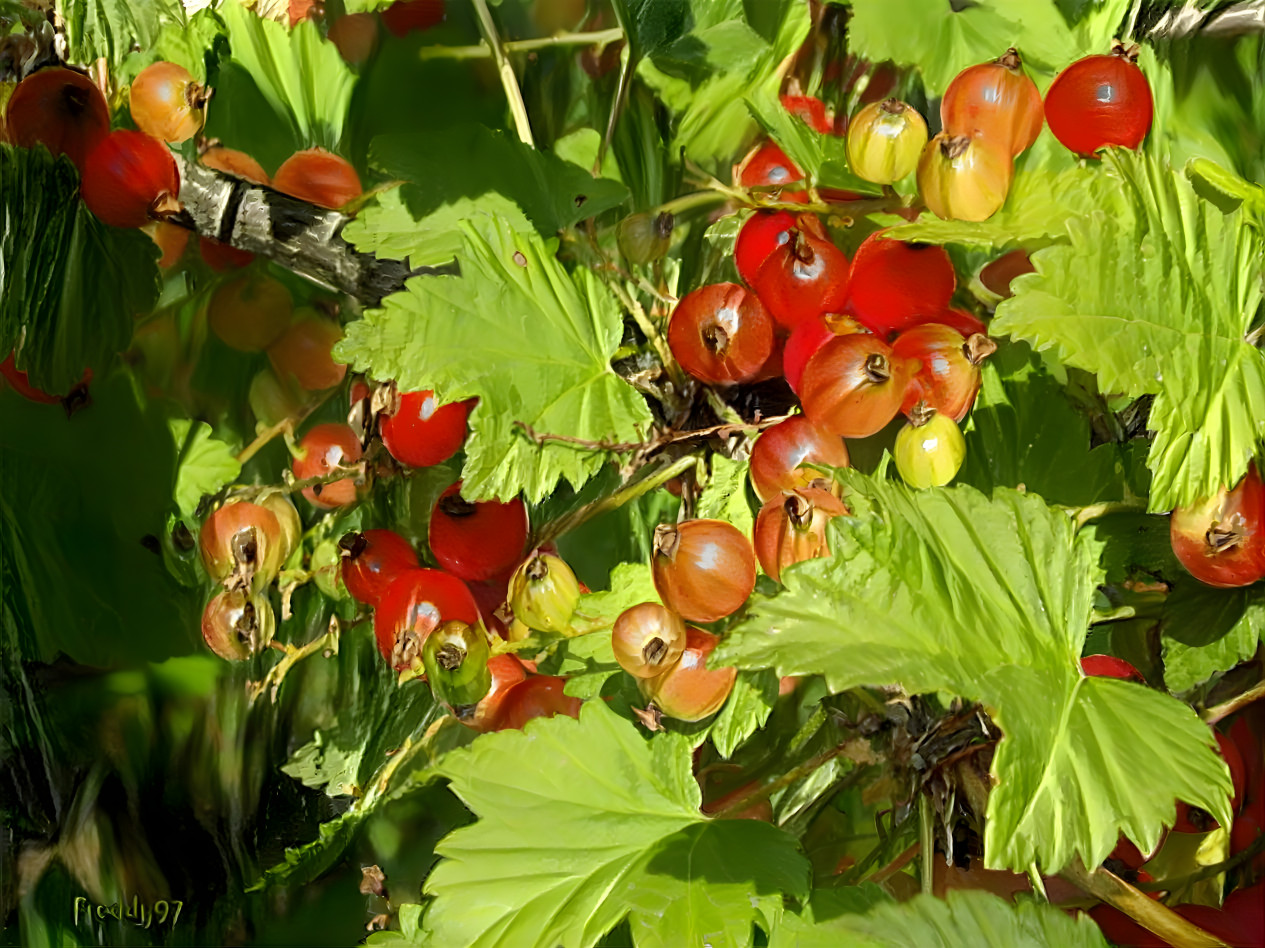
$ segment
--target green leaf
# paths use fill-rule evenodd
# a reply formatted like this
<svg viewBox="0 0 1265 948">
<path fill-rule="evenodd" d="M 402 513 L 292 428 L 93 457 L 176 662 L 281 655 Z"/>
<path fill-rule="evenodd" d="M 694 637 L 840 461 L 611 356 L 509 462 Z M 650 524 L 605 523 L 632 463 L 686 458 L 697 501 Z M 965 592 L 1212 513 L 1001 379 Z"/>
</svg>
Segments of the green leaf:
<svg viewBox="0 0 1265 948">
<path fill-rule="evenodd" d="M 722 757 L 729 758 L 742 743 L 764 725 L 778 697 L 779 689 L 779 677 L 768 668 L 755 672 L 742 672 L 738 675 L 730 695 L 710 729 L 709 735 Z"/>
<path fill-rule="evenodd" d="M 1161 628 L 1165 687 L 1176 693 L 1185 692 L 1252 657 L 1265 636 L 1265 591 L 1255 586 L 1238 589 L 1217 589 L 1184 578 L 1178 580 L 1165 603 Z"/>
<path fill-rule="evenodd" d="M 279 125 L 302 147 L 319 146 L 336 151 L 342 139 L 357 78 L 333 44 L 325 41 L 313 23 L 307 20 L 290 29 L 280 23 L 260 17 L 234 0 L 229 0 L 218 9 L 227 28 L 233 68 L 224 70 L 217 84 L 231 87 L 223 93 L 230 103 L 236 96 L 232 85 L 252 83 L 268 107 L 266 113 L 247 116 L 228 115 L 233 110 L 218 102 L 209 112 L 213 119 L 218 111 L 226 113 L 224 118 L 248 121 L 257 134 L 240 136 L 245 141 L 277 139 Z M 228 141 L 238 140 L 239 135 L 225 136 Z"/>
<path fill-rule="evenodd" d="M 37 388 L 61 395 L 79 383 L 87 366 L 100 371 L 129 343 L 134 315 L 151 309 L 158 297 L 157 248 L 142 232 L 105 227 L 78 200 L 78 178 L 67 159 L 53 159 L 43 148 L 19 149 L 0 145 L 0 211 L 7 223 L 0 237 L 0 355 L 17 348 L 16 364 Z"/>
<path fill-rule="evenodd" d="M 1116 445 L 1104 444 L 1090 449 L 1091 430 L 1087 418 L 1073 407 L 1060 385 L 1043 371 L 1027 346 L 1004 343 L 982 366 L 982 385 L 973 408 L 966 434 L 967 454 L 956 483 L 969 484 L 987 492 L 996 487 L 1021 487 L 1052 503 L 1076 506 L 1124 499 L 1124 456 Z"/>
<path fill-rule="evenodd" d="M 1095 922 L 1085 914 L 1070 916 L 1056 907 L 1035 901 L 1012 903 L 988 892 L 953 890 L 943 900 L 923 894 L 901 904 L 886 899 L 863 914 L 844 913 L 813 924 L 789 912 L 770 940 L 770 948 L 834 948 L 843 944 L 853 948 L 956 948 L 967 945 L 977 948 L 1106 948 L 1107 942 Z"/>
<path fill-rule="evenodd" d="M 89 63 L 104 57 L 112 71 L 132 52 L 135 45 L 145 49 L 155 43 L 165 25 L 184 26 L 188 20 L 183 4 L 176 0 L 56 0 L 55 7 L 63 23 L 67 47 L 66 60 L 73 63 Z"/>
<path fill-rule="evenodd" d="M 792 837 L 769 825 L 748 821 L 709 821 L 699 813 L 700 793 L 691 773 L 689 740 L 665 733 L 648 742 L 599 700 L 585 704 L 578 721 L 562 716 L 530 722 L 525 731 L 490 734 L 442 763 L 452 789 L 479 817 L 478 821 L 447 836 L 436 849 L 444 857 L 428 879 L 424 891 L 434 899 L 423 922 L 433 943 L 472 946 L 509 945 L 575 948 L 593 944 L 628 914 L 639 945 L 680 944 L 748 944 L 757 904 L 765 898 L 807 894 L 808 866 Z"/>
<path fill-rule="evenodd" d="M 112 71 L 112 78 L 120 85 L 129 84 L 147 65 L 160 61 L 176 63 L 189 71 L 198 82 L 207 83 L 207 60 L 212 56 L 217 43 L 225 35 L 223 21 L 208 7 L 198 11 L 185 22 L 171 22 L 163 26 L 153 41 L 127 57 L 119 69 Z"/>
<path fill-rule="evenodd" d="M 387 176 L 410 182 L 400 190 L 403 201 L 418 221 L 427 221 L 429 216 L 447 206 L 455 207 L 461 198 L 476 199 L 479 209 L 495 213 L 508 202 L 517 206 L 513 219 L 525 214 L 545 237 L 621 204 L 628 198 L 627 189 L 617 181 L 593 177 L 587 169 L 526 145 L 506 132 L 475 125 L 461 125 L 434 135 L 398 134 L 375 137 L 371 149 L 371 162 Z M 461 220 L 451 208 L 438 221 L 446 226 Z"/>
<path fill-rule="evenodd" d="M 515 233 L 511 227 L 489 219 L 463 223 L 462 275 L 422 277 L 411 280 L 405 292 L 388 296 L 384 307 L 347 326 L 346 338 L 336 347 L 336 358 L 378 378 L 395 378 L 403 391 L 432 388 L 446 401 L 479 396 L 465 450 L 463 495 L 471 499 L 514 496 L 521 491 L 533 502 L 541 501 L 564 478 L 578 488 L 603 467 L 603 454 L 563 442 L 535 443 L 517 423 L 526 423 L 539 434 L 561 433 L 587 440 L 633 441 L 652 422 L 643 398 L 612 371 L 609 362 L 622 336 L 621 314 L 609 294 L 586 269 L 569 276 L 538 237 Z"/>
<path fill-rule="evenodd" d="M 192 516 L 204 495 L 214 493 L 238 477 L 241 467 L 229 446 L 213 437 L 210 425 L 185 419 L 171 419 L 169 426 L 177 450 L 178 462 L 174 494 L 174 498 L 181 512 L 187 516 Z"/>
<path fill-rule="evenodd" d="M 402 189 L 394 189 L 380 195 L 344 228 L 344 235 L 358 250 L 389 258 L 408 259 L 413 267 L 444 265 L 455 259 L 462 248 L 461 222 L 479 216 L 497 217 L 515 232 L 531 231 L 533 226 L 514 203 L 500 194 L 490 193 L 474 199 L 458 198 L 419 219 L 409 206 Z"/>
<path fill-rule="evenodd" d="M 716 454 L 712 459 L 710 480 L 699 498 L 697 516 L 701 518 L 718 519 L 732 524 L 745 535 L 750 536 L 753 528 L 754 518 L 747 496 L 749 462 L 732 460 Z"/>
<path fill-rule="evenodd" d="M 1121 831 L 1145 849 L 1157 842 L 1165 821 L 1172 822 L 1177 796 L 1227 814 L 1227 772 L 1211 749 L 1209 731 L 1187 706 L 1167 696 L 1130 683 L 1081 677 L 1078 663 L 1099 581 L 1098 548 L 1065 516 L 1036 497 L 998 488 L 991 499 L 968 487 L 920 491 L 841 470 L 854 516 L 831 522 L 832 559 L 811 560 L 788 572 L 786 593 L 753 598 L 748 617 L 719 645 L 712 662 L 747 668 L 776 668 L 779 674 L 823 674 L 834 692 L 864 685 L 898 684 L 911 693 L 947 692 L 981 702 L 1004 733 L 992 765 L 996 785 L 990 794 L 985 833 L 987 867 L 1025 870 L 1035 860 L 1048 871 L 1058 871 L 1078 854 L 1091 866 L 1107 856 Z"/>
<path fill-rule="evenodd" d="M 997 58 L 1011 46 L 1018 47 L 1030 72 L 1040 69 L 1052 74 L 1089 51 L 1080 49 L 1055 3 L 1026 0 L 994 0 L 987 4 L 959 5 L 947 0 L 853 0 L 849 31 L 849 48 L 856 54 L 874 62 L 893 60 L 898 64 L 915 66 L 921 73 L 929 96 L 940 96 L 952 80 L 963 68 Z"/>
<path fill-rule="evenodd" d="M 1262 298 L 1259 262 L 1265 249 L 1260 232 L 1244 226 L 1240 212 L 1226 214 L 1197 197 L 1187 180 L 1158 164 L 1133 154 L 1113 154 L 1109 160 L 1128 185 L 1133 214 L 1096 212 L 1069 224 L 1070 245 L 1050 247 L 1032 255 L 1037 273 L 1015 281 L 1016 296 L 1000 304 L 990 330 L 1030 341 L 1038 350 L 1053 349 L 1066 364 L 1097 373 L 1101 390 L 1131 395 L 1156 394 L 1148 426 L 1156 432 L 1147 464 L 1153 472 L 1150 510 L 1162 512 L 1213 494 L 1220 486 L 1237 483 L 1265 432 L 1265 353 L 1245 340 Z"/>
<path fill-rule="evenodd" d="M 318 729 L 311 740 L 297 749 L 280 769 L 289 776 L 314 789 L 326 788 L 326 792 L 331 796 L 341 796 L 353 794 L 357 786 L 357 777 L 364 752 L 363 745 L 344 748 L 328 742 L 322 731 Z"/>
</svg>

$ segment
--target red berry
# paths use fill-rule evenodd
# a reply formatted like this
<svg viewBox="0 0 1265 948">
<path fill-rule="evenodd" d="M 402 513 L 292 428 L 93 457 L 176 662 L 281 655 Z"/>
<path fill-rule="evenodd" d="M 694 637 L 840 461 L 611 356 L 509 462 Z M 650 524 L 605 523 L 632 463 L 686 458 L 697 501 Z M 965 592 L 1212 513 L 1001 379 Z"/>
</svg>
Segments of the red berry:
<svg viewBox="0 0 1265 948">
<path fill-rule="evenodd" d="M 732 524 L 720 520 L 698 519 L 674 525 L 662 524 L 655 529 L 651 564 L 655 587 L 665 605 L 690 622 L 712 622 L 730 615 L 745 603 L 754 588 L 756 575 L 754 551 L 749 540 Z"/>
<path fill-rule="evenodd" d="M 883 237 L 885 231 L 877 231 L 866 238 L 858 248 L 851 265 L 844 310 L 870 330 L 885 337 L 931 318 L 947 308 L 956 286 L 956 277 L 952 262 L 943 247 L 931 244 L 913 244 Z"/>
<path fill-rule="evenodd" d="M 1012 46 L 1000 59 L 966 68 L 950 83 L 941 100 L 942 127 L 952 135 L 981 135 L 994 141 L 1006 143 L 1012 155 L 1018 155 L 1032 144 L 1040 133 L 1044 118 L 1040 93 L 1035 84 L 1023 71 L 1020 56 Z"/>
<path fill-rule="evenodd" d="M 847 513 L 847 507 L 825 488 L 808 486 L 775 496 L 766 502 L 757 515 L 754 526 L 753 543 L 759 562 L 767 575 L 780 583 L 780 573 L 787 566 L 810 559 L 829 556 L 830 552 L 825 529 L 830 520 Z"/>
<path fill-rule="evenodd" d="M 284 332 L 293 315 L 293 302 L 288 289 L 276 279 L 263 274 L 246 274 L 217 287 L 207 307 L 207 320 L 212 331 L 227 345 L 240 351 L 255 352 L 265 350 Z"/>
<path fill-rule="evenodd" d="M 304 391 L 316 392 L 331 388 L 343 381 L 348 366 L 333 360 L 332 347 L 343 338 L 343 330 L 336 321 L 324 317 L 309 307 L 296 311 L 294 320 L 267 348 L 268 357 L 277 376 L 282 379 L 293 378 Z"/>
<path fill-rule="evenodd" d="M 254 259 L 254 254 L 209 237 L 199 236 L 198 248 L 204 262 L 213 270 L 218 273 L 222 273 L 243 268 L 251 263 Z"/>
<path fill-rule="evenodd" d="M 1127 661 L 1113 656 L 1102 654 L 1083 656 L 1080 661 L 1081 669 L 1085 675 L 1093 677 L 1108 677 L 1145 683 L 1145 679 L 1137 669 Z"/>
<path fill-rule="evenodd" d="M 891 345 L 897 359 L 918 360 L 920 366 L 907 389 L 900 409 L 908 415 L 920 402 L 960 423 L 971 408 L 981 384 L 980 363 L 996 349 L 996 344 L 985 335 L 976 334 L 967 339 L 951 327 L 935 323 L 928 323 L 905 330 Z"/>
<path fill-rule="evenodd" d="M 950 309 L 936 315 L 933 319 L 927 321 L 953 328 L 965 337 L 969 337 L 975 333 L 987 335 L 987 325 L 971 313 L 958 309 Z"/>
<path fill-rule="evenodd" d="M 209 148 L 200 155 L 200 162 L 210 168 L 242 179 L 254 184 L 266 185 L 270 183 L 266 173 L 256 160 L 244 152 L 217 145 Z"/>
<path fill-rule="evenodd" d="M 843 437 L 862 438 L 877 433 L 895 417 L 901 406 L 909 379 L 917 369 L 917 363 L 895 358 L 891 347 L 874 335 L 852 334 L 831 339 L 812 356 L 804 370 L 800 393 L 805 414 L 820 429 Z"/>
<path fill-rule="evenodd" d="M 328 28 L 327 39 L 335 45 L 344 61 L 353 66 L 360 66 L 367 62 L 377 48 L 378 40 L 378 30 L 377 19 L 372 12 L 343 14 Z"/>
<path fill-rule="evenodd" d="M 832 134 L 834 130 L 834 121 L 827 116 L 824 103 L 818 97 L 803 95 L 781 95 L 780 100 L 784 108 L 790 113 L 821 134 Z"/>
<path fill-rule="evenodd" d="M 344 159 L 321 148 L 311 148 L 294 154 L 279 167 L 272 179 L 272 187 L 281 192 L 316 205 L 332 209 L 339 209 L 363 193 L 356 170 Z"/>
<path fill-rule="evenodd" d="M 754 490 L 762 502 L 777 498 L 783 491 L 792 491 L 824 476 L 821 472 L 805 465 L 818 464 L 827 467 L 849 467 L 849 455 L 843 440 L 816 427 L 803 415 L 795 415 L 763 431 L 756 440 L 751 451 L 750 476 Z"/>
<path fill-rule="evenodd" d="M 81 195 L 89 210 L 104 223 L 115 227 L 140 228 L 150 221 L 152 213 L 175 209 L 178 205 L 179 181 L 176 163 L 167 146 L 157 139 L 137 131 L 117 130 L 104 137 L 88 156 L 83 169 Z"/>
<path fill-rule="evenodd" d="M 527 673 L 522 662 L 513 653 L 500 653 L 489 658 L 487 665 L 491 678 L 491 685 L 487 694 L 478 703 L 473 714 L 467 718 L 459 718 L 463 723 L 480 732 L 496 730 L 502 708 L 511 689 L 526 678 Z"/>
<path fill-rule="evenodd" d="M 1079 155 L 1091 156 L 1100 148 L 1113 144 L 1135 149 L 1140 145 L 1150 128 L 1153 112 L 1153 100 L 1148 82 L 1136 63 L 1136 48 L 1132 55 L 1119 46 L 1112 54 L 1090 56 L 1073 63 L 1061 72 L 1048 89 L 1045 101 L 1045 117 L 1053 134 L 1067 148 Z"/>
<path fill-rule="evenodd" d="M 445 19 L 444 0 L 399 0 L 381 12 L 382 22 L 395 37 L 403 37 L 413 31 L 424 31 L 434 26 Z"/>
<path fill-rule="evenodd" d="M 450 458 L 461 448 L 467 433 L 468 415 L 478 399 L 471 399 L 439 405 L 430 389 L 401 395 L 398 408 L 392 415 L 382 417 L 381 426 L 382 439 L 387 449 L 396 460 L 413 467 L 427 467 L 442 463 Z"/>
<path fill-rule="evenodd" d="M 61 397 L 45 392 L 29 384 L 27 373 L 16 368 L 14 351 L 10 353 L 0 364 L 0 374 L 17 393 L 30 401 L 43 404 L 57 404 L 62 401 Z"/>
<path fill-rule="evenodd" d="M 406 670 L 421 662 L 421 649 L 426 637 L 443 622 L 460 621 L 473 626 L 479 624 L 479 610 L 470 591 L 460 579 L 440 570 L 418 568 L 406 570 L 398 574 L 381 595 L 374 612 L 374 632 L 379 651 L 395 670 Z"/>
<path fill-rule="evenodd" d="M 708 658 L 720 641 L 719 637 L 691 626 L 687 631 L 685 648 L 679 660 L 662 675 L 637 680 L 642 693 L 667 717 L 689 722 L 702 720 L 719 710 L 731 692 L 736 678 L 736 669 L 730 667 L 708 668 Z"/>
<path fill-rule="evenodd" d="M 578 697 L 567 696 L 564 691 L 566 679 L 558 676 L 531 675 L 509 689 L 503 698 L 495 730 L 521 729 L 531 720 L 560 714 L 574 718 L 578 718 L 583 701 Z"/>
<path fill-rule="evenodd" d="M 775 249 L 789 242 L 792 230 L 796 225 L 796 216 L 786 211 L 757 211 L 743 226 L 735 242 L 734 253 L 735 264 L 740 276 L 748 285 L 752 285 L 760 267 Z"/>
<path fill-rule="evenodd" d="M 394 531 L 383 529 L 372 529 L 359 533 L 349 533 L 338 543 L 345 553 L 341 565 L 341 576 L 348 591 L 356 600 L 371 606 L 376 606 L 392 582 L 405 571 L 420 567 L 416 552 L 410 543 Z"/>
<path fill-rule="evenodd" d="M 802 322 L 794 329 L 785 344 L 783 351 L 783 374 L 789 386 L 798 395 L 801 387 L 804 368 L 811 357 L 828 341 L 836 336 L 868 332 L 869 330 L 852 317 L 840 314 L 828 313 Z"/>
<path fill-rule="evenodd" d="M 248 590 L 237 589 L 221 591 L 206 604 L 201 622 L 201 630 L 207 646 L 220 657 L 230 661 L 243 661 L 258 653 L 272 640 L 275 629 L 275 616 L 266 595 L 261 593 L 251 594 Z"/>
<path fill-rule="evenodd" d="M 200 557 L 207 573 L 216 582 L 224 582 L 233 577 L 234 585 L 250 585 L 256 577 L 265 585 L 275 577 L 281 566 L 285 545 L 279 520 L 271 510 L 251 502 L 238 501 L 225 504 L 210 515 L 199 530 Z"/>
<path fill-rule="evenodd" d="M 849 277 L 849 263 L 847 257 L 825 236 L 815 218 L 805 215 L 800 217 L 797 227 L 790 232 L 787 243 L 775 249 L 760 268 L 752 284 L 768 311 L 783 329 L 792 330 L 802 322 L 824 313 L 841 311 L 845 302 Z"/>
<path fill-rule="evenodd" d="M 668 326 L 668 342 L 676 361 L 692 376 L 708 384 L 722 384 L 748 381 L 758 374 L 771 355 L 774 347 L 774 327 L 768 313 L 755 293 L 738 284 L 722 283 L 701 287 L 686 295 L 675 307 Z"/>
<path fill-rule="evenodd" d="M 804 175 L 779 146 L 772 142 L 766 142 L 755 150 L 744 162 L 739 173 L 739 182 L 742 186 L 751 188 L 779 187 L 803 180 Z"/>
<path fill-rule="evenodd" d="M 673 666 L 680 657 L 686 644 L 686 627 L 681 617 L 658 603 L 647 602 L 626 609 L 616 620 L 612 627 L 612 646 L 616 660 L 624 670 L 636 678 L 650 678 L 661 674 Z"/>
<path fill-rule="evenodd" d="M 327 475 L 338 468 L 356 464 L 362 456 L 362 444 L 348 425 L 337 423 L 323 423 L 310 428 L 298 445 L 303 457 L 296 457 L 292 463 L 293 476 L 298 480 Z M 303 489 L 303 495 L 315 506 L 332 509 L 355 502 L 357 490 L 354 477 L 346 477 L 332 482 L 309 486 Z"/>
<path fill-rule="evenodd" d="M 1231 810 L 1237 811 L 1244 794 L 1246 779 L 1246 767 L 1238 748 L 1230 738 L 1218 731 L 1214 731 L 1220 755 L 1227 765 L 1231 775 L 1232 789 Z M 1184 833 L 1203 833 L 1216 828 L 1218 824 L 1207 811 L 1178 801 L 1173 831 Z"/>
<path fill-rule="evenodd" d="M 1021 248 L 1007 253 L 985 265 L 981 270 L 979 275 L 980 281 L 988 290 L 1000 297 L 1007 298 L 1012 297 L 1011 284 L 1018 276 L 1036 271 L 1027 252 Z"/>
<path fill-rule="evenodd" d="M 1173 511 L 1170 523 L 1170 538 L 1174 554 L 1191 575 L 1205 584 L 1220 587 L 1236 587 L 1249 585 L 1265 577 L 1265 488 L 1253 463 L 1244 477 L 1232 491 L 1223 489 L 1211 498 Z"/>
<path fill-rule="evenodd" d="M 516 497 L 509 502 L 492 501 L 472 502 L 464 500 L 460 494 L 461 482 L 458 481 L 443 492 L 433 508 L 428 531 L 429 542 L 432 553 L 441 566 L 460 578 L 468 580 L 486 580 L 512 569 L 521 561 L 529 530 L 527 513 L 522 500 Z"/>
<path fill-rule="evenodd" d="M 145 67 L 131 83 L 129 104 L 131 116 L 141 131 L 156 138 L 172 143 L 184 142 L 198 132 L 204 121 L 205 90 L 186 69 L 175 63 L 160 61 Z"/>
<path fill-rule="evenodd" d="M 42 143 L 54 155 L 65 154 L 82 174 L 88 154 L 110 133 L 110 111 L 102 93 L 85 75 L 61 67 L 39 69 L 21 81 L 14 90 L 6 105 L 4 125 L 10 142 L 20 147 L 30 148 Z"/>
</svg>

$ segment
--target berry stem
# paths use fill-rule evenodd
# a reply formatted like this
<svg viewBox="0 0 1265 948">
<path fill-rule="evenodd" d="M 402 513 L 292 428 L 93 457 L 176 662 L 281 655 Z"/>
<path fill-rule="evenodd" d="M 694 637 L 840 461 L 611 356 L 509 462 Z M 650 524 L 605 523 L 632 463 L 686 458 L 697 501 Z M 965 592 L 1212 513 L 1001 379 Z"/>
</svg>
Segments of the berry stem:
<svg viewBox="0 0 1265 948">
<path fill-rule="evenodd" d="M 1201 717 L 1207 724 L 1214 724 L 1229 716 L 1247 705 L 1265 697 L 1265 681 L 1261 681 L 1246 691 L 1222 703 L 1206 709 L 1202 712 Z"/>
<path fill-rule="evenodd" d="M 934 894 L 934 819 L 930 797 L 925 793 L 921 793 L 918 801 L 920 862 L 919 869 L 920 889 L 923 894 L 929 896 Z"/>
<path fill-rule="evenodd" d="M 619 115 L 623 108 L 635 64 L 631 50 L 625 50 L 625 54 L 621 58 L 621 65 L 617 85 L 605 131 L 598 150 L 592 171 L 594 177 L 600 176 L 603 163 L 612 141 Z"/>
<path fill-rule="evenodd" d="M 477 17 L 479 29 L 495 61 L 501 83 L 505 92 L 510 111 L 520 140 L 529 146 L 534 147 L 533 135 L 524 100 L 513 67 L 509 61 L 487 4 L 486 0 L 472 0 Z"/>
<path fill-rule="evenodd" d="M 605 30 L 586 32 L 563 32 L 547 37 L 502 42 L 501 47 L 506 54 L 521 53 L 556 47 L 583 46 L 604 46 L 624 39 L 624 32 L 619 26 Z M 456 60 L 492 58 L 494 54 L 486 44 L 466 46 L 426 46 L 419 51 L 419 58 L 423 60 L 436 59 L 449 59 Z"/>
</svg>

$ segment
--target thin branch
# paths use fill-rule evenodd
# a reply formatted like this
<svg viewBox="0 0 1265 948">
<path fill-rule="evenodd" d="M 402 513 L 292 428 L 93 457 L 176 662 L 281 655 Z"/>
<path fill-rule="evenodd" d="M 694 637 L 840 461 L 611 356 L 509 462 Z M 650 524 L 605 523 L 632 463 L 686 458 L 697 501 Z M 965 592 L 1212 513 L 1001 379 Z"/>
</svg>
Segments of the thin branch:
<svg viewBox="0 0 1265 948">
<path fill-rule="evenodd" d="M 512 65 L 508 59 L 487 4 L 487 0 L 472 0 L 477 16 L 480 31 L 493 56 L 515 125 L 520 140 L 525 144 L 534 147 L 534 141 L 526 106 Z"/>
<path fill-rule="evenodd" d="M 1138 889 L 1145 892 L 1162 891 L 1174 891 L 1217 876 L 1229 871 L 1253 859 L 1256 855 L 1265 850 L 1265 835 L 1257 837 L 1250 845 L 1235 855 L 1218 863 L 1204 867 L 1190 874 L 1175 878 L 1153 880 L 1149 882 L 1140 882 L 1135 885 Z"/>
<path fill-rule="evenodd" d="M 1166 906 L 1150 898 L 1109 871 L 1100 867 L 1088 871 L 1078 856 L 1060 874 L 1082 890 L 1119 910 L 1141 925 L 1170 943 L 1175 948 L 1228 948 L 1224 942 L 1180 916 Z"/>
<path fill-rule="evenodd" d="M 507 54 L 526 53 L 549 48 L 580 46 L 605 46 L 624 39 L 624 31 L 618 27 L 588 32 L 564 32 L 547 37 L 502 42 L 501 47 Z M 494 52 L 485 44 L 467 46 L 426 46 L 421 49 L 419 55 L 422 60 L 439 59 L 457 60 L 493 58 Z"/>
<path fill-rule="evenodd" d="M 923 894 L 934 895 L 934 828 L 932 808 L 930 797 L 925 793 L 921 793 L 918 802 L 920 849 L 920 889 Z"/>
<path fill-rule="evenodd" d="M 877 870 L 865 880 L 877 884 L 881 883 L 900 871 L 914 859 L 921 852 L 922 842 L 915 842 L 894 858 L 891 862 Z"/>
<path fill-rule="evenodd" d="M 1244 707 L 1265 696 L 1265 680 L 1237 696 L 1219 704 L 1204 710 L 1201 714 L 1201 718 L 1208 724 L 1214 724 L 1229 716 Z"/>
<path fill-rule="evenodd" d="M 630 82 L 634 64 L 634 59 L 631 48 L 624 50 L 617 86 L 605 132 L 601 141 L 592 171 L 595 177 L 600 176 L 605 157 L 609 149 Z"/>
<path fill-rule="evenodd" d="M 718 820 L 730 818 L 747 809 L 753 804 L 769 797 L 780 790 L 811 774 L 824 765 L 847 752 L 851 742 L 844 742 L 801 763 L 775 780 L 756 788 L 732 801 L 728 805 L 712 814 L 710 818 Z"/>
</svg>

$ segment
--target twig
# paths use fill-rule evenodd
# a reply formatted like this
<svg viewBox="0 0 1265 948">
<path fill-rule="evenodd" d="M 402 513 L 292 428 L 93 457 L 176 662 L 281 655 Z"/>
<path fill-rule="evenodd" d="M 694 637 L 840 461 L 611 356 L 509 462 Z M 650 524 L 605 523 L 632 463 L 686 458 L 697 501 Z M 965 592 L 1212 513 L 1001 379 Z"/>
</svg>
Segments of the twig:
<svg viewBox="0 0 1265 948">
<path fill-rule="evenodd" d="M 1088 871 L 1078 856 L 1060 874 L 1082 890 L 1126 914 L 1135 921 L 1171 944 L 1175 948 L 1228 948 L 1224 942 L 1180 916 L 1164 905 L 1150 898 L 1109 871 L 1100 867 Z"/>
<path fill-rule="evenodd" d="M 666 432 L 645 442 L 617 442 L 588 440 L 570 436 L 536 432 L 532 426 L 520 420 L 514 422 L 530 439 L 541 445 L 551 442 L 571 444 L 597 451 L 623 454 L 639 450 L 647 456 L 667 446 L 710 437 L 715 435 L 723 438 L 740 431 L 760 431 L 793 417 L 787 414 L 769 417 L 756 422 L 748 423 L 740 419 L 736 422 L 725 422 L 707 427 L 683 432 Z"/>
<path fill-rule="evenodd" d="M 269 427 L 258 433 L 255 439 L 235 456 L 239 464 L 244 465 L 259 451 L 279 435 L 290 433 L 329 398 L 334 390 L 331 389 L 318 399 L 305 406 L 298 412 Z"/>
<path fill-rule="evenodd" d="M 907 865 L 921 852 L 922 842 L 914 842 L 888 864 L 877 870 L 865 880 L 877 884 L 881 883 L 903 869 Z"/>
<path fill-rule="evenodd" d="M 604 135 L 601 141 L 592 171 L 595 177 L 600 176 L 605 157 L 609 149 L 628 88 L 635 63 L 631 48 L 624 50 L 615 94 Z"/>
<path fill-rule="evenodd" d="M 268 671 L 263 679 L 252 687 L 248 700 L 253 703 L 266 691 L 270 690 L 271 701 L 275 704 L 281 683 L 292 667 L 300 661 L 318 652 L 327 649 L 336 652 L 342 627 L 336 617 L 332 617 L 327 631 L 301 647 L 283 644 L 280 647 L 284 654 L 279 662 Z M 353 622 L 348 627 L 357 624 Z"/>
<path fill-rule="evenodd" d="M 1210 725 L 1218 722 L 1246 706 L 1265 696 L 1265 680 L 1237 696 L 1203 711 L 1200 718 Z"/>
<path fill-rule="evenodd" d="M 769 797 L 773 794 L 814 772 L 822 766 L 848 751 L 849 742 L 844 742 L 801 763 L 775 780 L 756 788 L 732 801 L 728 805 L 712 814 L 711 819 L 723 819 L 730 818 L 748 808 L 753 804 Z"/>
<path fill-rule="evenodd" d="M 1238 866 L 1251 860 L 1259 853 L 1265 850 L 1265 835 L 1257 837 L 1250 845 L 1235 855 L 1221 862 L 1204 867 L 1187 875 L 1169 879 L 1161 879 L 1136 883 L 1136 887 L 1142 891 L 1174 891 L 1230 871 Z"/>
<path fill-rule="evenodd" d="M 512 66 L 507 57 L 487 4 L 487 0 L 472 0 L 477 16 L 480 31 L 490 49 L 496 64 L 498 72 L 520 140 L 525 144 L 534 147 L 534 141 L 526 106 Z"/>
<path fill-rule="evenodd" d="M 624 32 L 619 26 L 605 30 L 586 32 L 564 32 L 547 37 L 522 40 L 505 41 L 500 45 L 506 54 L 527 53 L 548 48 L 578 46 L 603 46 L 624 39 Z M 467 46 L 423 46 L 418 56 L 423 60 L 436 59 L 450 59 L 455 60 L 492 58 L 494 54 L 486 44 Z"/>
<path fill-rule="evenodd" d="M 641 449 L 646 447 L 647 442 L 621 442 L 597 441 L 564 435 L 537 433 L 533 427 L 524 421 L 516 420 L 513 425 L 524 431 L 530 439 L 540 445 L 550 442 L 557 442 L 576 445 L 592 450 L 622 454 Z"/>
</svg>

